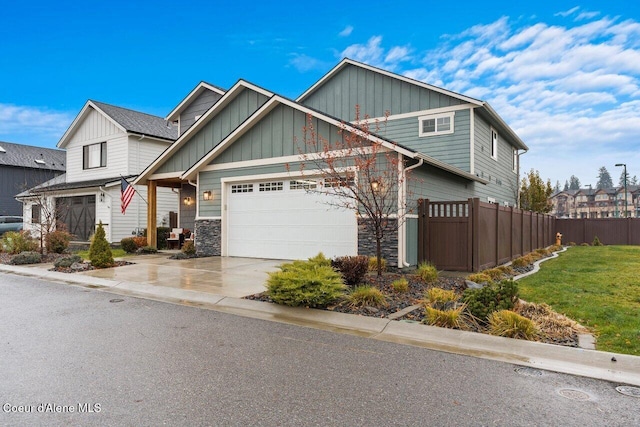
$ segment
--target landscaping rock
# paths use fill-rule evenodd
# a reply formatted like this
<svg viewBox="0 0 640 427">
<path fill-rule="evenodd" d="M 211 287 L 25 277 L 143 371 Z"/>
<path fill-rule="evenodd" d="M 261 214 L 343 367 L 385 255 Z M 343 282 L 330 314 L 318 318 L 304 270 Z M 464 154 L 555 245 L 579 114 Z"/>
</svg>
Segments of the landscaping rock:
<svg viewBox="0 0 640 427">
<path fill-rule="evenodd" d="M 465 285 L 466 285 L 468 289 L 481 289 L 487 284 L 479 284 L 470 280 L 465 280 Z"/>
</svg>

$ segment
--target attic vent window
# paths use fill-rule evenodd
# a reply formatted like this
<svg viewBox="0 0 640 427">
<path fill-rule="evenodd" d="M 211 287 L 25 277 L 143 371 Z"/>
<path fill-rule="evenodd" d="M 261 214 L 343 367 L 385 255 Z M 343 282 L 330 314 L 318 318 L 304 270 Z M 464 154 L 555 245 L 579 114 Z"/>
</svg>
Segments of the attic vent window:
<svg viewBox="0 0 640 427">
<path fill-rule="evenodd" d="M 424 137 L 437 135 L 450 134 L 454 132 L 454 112 L 445 113 L 423 116 L 419 117 L 419 137 Z"/>
<path fill-rule="evenodd" d="M 35 163 L 39 164 L 40 165 L 44 165 L 47 163 L 44 160 L 40 159 L 35 159 Z"/>
</svg>

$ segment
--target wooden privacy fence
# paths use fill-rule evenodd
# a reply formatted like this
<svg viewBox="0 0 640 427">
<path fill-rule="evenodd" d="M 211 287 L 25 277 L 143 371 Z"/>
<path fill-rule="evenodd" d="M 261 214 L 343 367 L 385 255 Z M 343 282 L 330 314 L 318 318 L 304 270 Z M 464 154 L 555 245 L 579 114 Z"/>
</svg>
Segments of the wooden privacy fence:
<svg viewBox="0 0 640 427">
<path fill-rule="evenodd" d="M 585 243 L 591 243 L 594 239 L 597 236 L 602 243 L 608 245 L 640 245 L 640 219 L 636 218 L 604 218 L 600 219 L 557 219 L 556 226 L 559 232 L 563 234 L 563 243 L 574 242 L 578 244 Z"/>
<path fill-rule="evenodd" d="M 446 202 L 431 202 L 427 199 L 419 199 L 418 222 L 418 262 L 426 261 L 434 263 L 438 269 L 457 271 L 478 271 L 499 265 L 539 248 L 545 247 L 555 243 L 555 226 L 557 222 L 556 218 L 551 216 L 499 205 L 481 202 L 477 197 L 466 201 Z"/>
</svg>

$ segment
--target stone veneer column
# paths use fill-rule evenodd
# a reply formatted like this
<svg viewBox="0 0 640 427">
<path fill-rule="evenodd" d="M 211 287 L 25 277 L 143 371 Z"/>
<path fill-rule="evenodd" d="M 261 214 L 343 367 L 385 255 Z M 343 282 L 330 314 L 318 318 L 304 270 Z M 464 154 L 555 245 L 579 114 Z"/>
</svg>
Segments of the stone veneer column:
<svg viewBox="0 0 640 427">
<path fill-rule="evenodd" d="M 385 235 L 381 244 L 382 257 L 387 260 L 387 265 L 398 267 L 398 262 L 397 256 L 398 254 L 398 242 L 397 219 L 390 219 L 385 231 Z M 365 224 L 366 218 L 358 217 L 358 255 L 375 256 L 376 254 L 376 243 L 375 236 L 366 228 Z"/>
<path fill-rule="evenodd" d="M 195 244 L 196 254 L 199 256 L 221 256 L 221 220 L 217 219 L 211 220 L 195 220 Z"/>
</svg>

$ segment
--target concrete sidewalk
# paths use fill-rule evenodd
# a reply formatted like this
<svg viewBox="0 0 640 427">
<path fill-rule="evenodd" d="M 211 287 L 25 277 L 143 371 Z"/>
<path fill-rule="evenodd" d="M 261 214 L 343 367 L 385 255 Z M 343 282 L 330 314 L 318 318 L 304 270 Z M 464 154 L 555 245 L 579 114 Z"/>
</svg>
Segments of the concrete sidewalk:
<svg viewBox="0 0 640 427">
<path fill-rule="evenodd" d="M 116 272 L 94 275 L 51 272 L 42 267 L 31 267 L 0 265 L 0 271 L 86 287 L 117 294 L 196 306 L 236 315 L 349 334 L 385 341 L 422 347 L 435 350 L 477 357 L 558 372 L 600 379 L 625 384 L 640 386 L 640 357 L 497 337 L 484 334 L 426 326 L 426 325 L 312 309 L 287 307 L 264 302 L 249 300 L 214 292 L 216 288 L 194 289 L 165 286 L 139 281 L 123 280 Z M 280 261 L 271 261 L 273 266 L 266 263 L 259 268 L 262 272 L 248 275 L 245 280 L 255 280 L 262 275 L 262 281 L 253 286 L 259 285 L 260 291 L 264 290 L 264 268 L 274 268 Z M 235 263 L 242 263 L 241 259 L 236 259 Z M 139 273 L 138 278 L 142 279 L 144 275 Z M 145 270 L 138 266 L 138 271 Z"/>
</svg>

